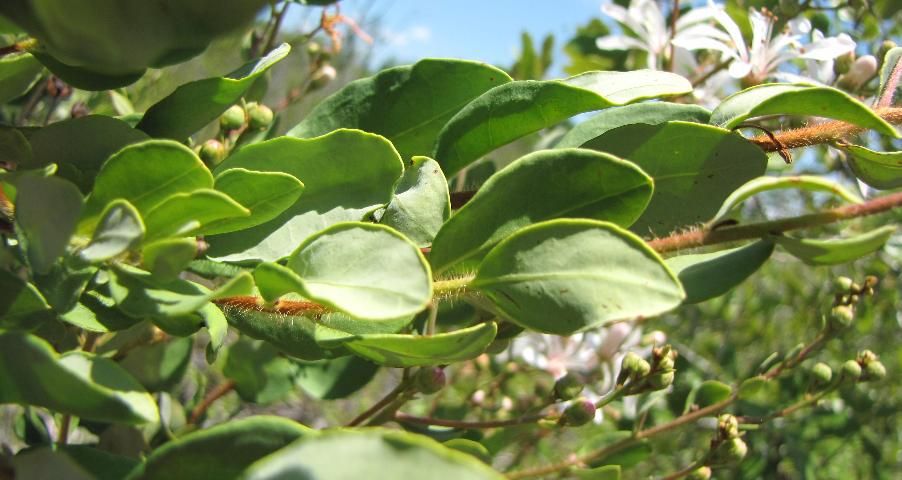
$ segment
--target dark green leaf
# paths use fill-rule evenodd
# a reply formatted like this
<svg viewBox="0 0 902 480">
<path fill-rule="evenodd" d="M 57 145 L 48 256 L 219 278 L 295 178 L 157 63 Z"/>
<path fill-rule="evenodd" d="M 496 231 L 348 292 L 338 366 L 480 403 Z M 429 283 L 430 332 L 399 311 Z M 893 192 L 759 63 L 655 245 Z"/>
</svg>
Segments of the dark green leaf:
<svg viewBox="0 0 902 480">
<path fill-rule="evenodd" d="M 180 381 L 187 369 L 193 344 L 193 339 L 189 337 L 175 338 L 145 345 L 141 345 L 129 350 L 125 358 L 118 363 L 144 386 L 150 392 L 154 392 L 168 390 Z"/>
<path fill-rule="evenodd" d="M 0 268 L 0 328 L 7 329 L 20 329 L 31 330 L 47 320 L 54 318 L 55 314 L 35 286 L 23 280 L 14 274 Z"/>
<path fill-rule="evenodd" d="M 443 365 L 475 358 L 483 353 L 485 349 L 494 339 L 497 332 L 497 326 L 493 321 L 468 328 L 429 336 L 393 334 L 381 334 L 361 335 L 343 345 L 356 354 L 382 365 L 393 367 L 402 367 Z"/>
<path fill-rule="evenodd" d="M 223 77 L 213 77 L 196 81 L 180 86 L 171 94 L 148 109 L 137 127 L 153 137 L 162 137 L 180 140 L 187 138 L 215 119 L 227 109 L 241 99 L 257 78 L 288 55 L 291 47 L 287 44 L 283 44 L 261 58 L 249 63 Z"/>
<path fill-rule="evenodd" d="M 60 316 L 61 320 L 88 331 L 102 333 L 127 329 L 131 327 L 140 321 L 130 317 L 115 308 L 115 304 L 112 299 L 102 296 L 92 290 L 82 295 L 79 302 L 70 310 Z"/>
<path fill-rule="evenodd" d="M 471 200 L 444 224 L 435 239 L 430 254 L 430 262 L 437 274 L 468 258 L 483 256 L 487 250 L 520 228 L 548 219 L 563 217 L 606 220 L 624 227 L 631 225 L 643 212 L 652 194 L 652 181 L 643 171 L 632 164 L 609 155 L 582 149 L 562 149 L 536 152 L 520 158 L 489 179 Z"/>
<path fill-rule="evenodd" d="M 176 279 L 187 267 L 190 262 L 194 260 L 197 254 L 197 239 L 192 238 L 167 238 L 147 244 L 142 250 L 142 266 L 147 270 L 157 279 L 161 281 L 171 281 Z"/>
<path fill-rule="evenodd" d="M 244 401 L 265 405 L 281 400 L 295 389 L 294 384 L 299 368 L 298 363 L 280 354 L 279 350 L 264 341 L 252 340 L 243 335 L 238 341 L 230 346 L 226 351 L 226 359 L 223 368 L 223 375 L 235 382 L 235 390 Z"/>
<path fill-rule="evenodd" d="M 680 121 L 700 123 L 708 123 L 711 112 L 701 106 L 663 102 L 648 102 L 605 109 L 591 118 L 577 125 L 558 141 L 554 148 L 569 148 L 578 147 L 614 128 L 637 123 L 656 125 L 670 121 Z"/>
<path fill-rule="evenodd" d="M 25 53 L 19 54 L 10 54 L 0 57 L 0 104 L 4 104 L 26 93 L 26 92 L 36 80 L 43 68 L 41 64 L 30 54 Z"/>
<path fill-rule="evenodd" d="M 99 223 L 89 244 L 77 253 L 80 259 L 90 263 L 97 263 L 109 260 L 126 252 L 139 244 L 144 236 L 145 228 L 140 215 L 134 207 L 126 200 L 119 199 L 111 202 L 103 212 Z"/>
<path fill-rule="evenodd" d="M 65 64 L 51 56 L 40 52 L 33 52 L 34 57 L 39 61 L 53 74 L 72 86 L 83 90 L 96 91 L 110 90 L 126 86 L 136 82 L 143 76 L 145 70 L 120 74 L 106 74 L 75 66 Z"/>
<path fill-rule="evenodd" d="M 882 248 L 896 230 L 896 225 L 888 225 L 869 232 L 845 238 L 827 240 L 805 239 L 798 239 L 786 236 L 774 236 L 776 243 L 793 255 L 809 265 L 833 265 L 849 262 L 870 254 Z"/>
<path fill-rule="evenodd" d="M 686 293 L 685 304 L 698 303 L 724 294 L 742 282 L 760 268 L 770 257 L 774 248 L 774 242 L 763 240 L 742 247 L 709 253 L 683 255 L 667 259 L 666 264 L 678 277 Z"/>
<path fill-rule="evenodd" d="M 477 274 L 470 287 L 484 294 L 507 319 L 526 328 L 548 333 L 567 334 L 619 320 L 640 317 L 651 317 L 668 311 L 680 304 L 685 296 L 680 284 L 656 253 L 637 237 L 613 224 L 591 220 L 551 220 L 521 229 L 491 250 L 480 265 Z"/>
<path fill-rule="evenodd" d="M 297 384 L 303 389 L 305 393 L 317 399 L 328 400 L 348 397 L 358 391 L 365 386 L 372 380 L 379 368 L 376 364 L 355 356 L 348 356 L 335 359 L 300 363 L 297 380 Z"/>
<path fill-rule="evenodd" d="M 229 218 L 211 222 L 202 227 L 200 233 L 207 235 L 226 233 L 246 229 L 270 221 L 296 203 L 304 189 L 304 185 L 297 178 L 285 173 L 252 171 L 241 168 L 232 168 L 219 173 L 215 179 L 215 189 L 227 195 L 251 212 L 249 216 Z"/>
<path fill-rule="evenodd" d="M 383 224 L 399 231 L 420 247 L 429 246 L 444 222 L 449 218 L 451 211 L 448 184 L 437 162 L 426 157 L 414 157 L 411 165 L 404 173 L 396 189 L 395 194 L 379 221 Z"/>
<path fill-rule="evenodd" d="M 579 480 L 620 480 L 621 476 L 621 465 L 608 465 L 606 466 L 589 469 L 579 469 L 572 471 Z"/>
<path fill-rule="evenodd" d="M 879 152 L 855 145 L 840 145 L 841 149 L 848 153 L 848 164 L 856 177 L 871 187 L 879 189 L 892 189 L 902 186 L 902 152 L 898 151 L 890 152 Z"/>
<path fill-rule="evenodd" d="M 55 177 L 45 177 L 38 175 L 23 175 L 16 183 L 17 192 L 16 203 L 16 221 L 24 238 L 29 261 L 34 271 L 42 274 L 50 271 L 56 261 L 65 251 L 73 234 L 83 207 L 83 198 L 77 187 L 68 181 Z"/>
</svg>

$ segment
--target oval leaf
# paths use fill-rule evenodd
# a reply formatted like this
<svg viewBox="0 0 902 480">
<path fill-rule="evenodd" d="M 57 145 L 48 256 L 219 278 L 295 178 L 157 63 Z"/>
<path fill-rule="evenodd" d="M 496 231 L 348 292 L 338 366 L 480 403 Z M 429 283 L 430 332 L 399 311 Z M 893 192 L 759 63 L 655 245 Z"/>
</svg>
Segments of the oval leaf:
<svg viewBox="0 0 902 480">
<path fill-rule="evenodd" d="M 226 233 L 245 229 L 259 225 L 273 219 L 290 207 L 298 200 L 304 189 L 303 183 L 291 175 L 279 172 L 262 172 L 252 171 L 241 168 L 233 168 L 224 171 L 216 176 L 214 186 L 216 190 L 225 194 L 250 211 L 250 215 L 213 221 L 202 227 L 200 233 L 207 235 Z"/>
<path fill-rule="evenodd" d="M 354 81 L 320 103 L 295 127 L 287 135 L 305 138 L 319 136 L 340 128 L 352 128 L 380 134 L 390 140 L 404 158 L 430 154 L 437 135 L 440 130 L 451 117 L 473 99 L 494 87 L 512 81 L 505 72 L 487 64 L 463 60 L 443 59 L 423 59 L 411 66 L 403 66 L 387 69 L 374 76 Z"/>
<path fill-rule="evenodd" d="M 728 129 L 734 128 L 749 118 L 770 115 L 797 115 L 823 117 L 843 121 L 893 137 L 899 136 L 894 127 L 881 118 L 864 104 L 842 91 L 831 87 L 822 87 L 797 84 L 767 84 L 753 87 L 734 94 L 723 100 L 712 112 L 710 123 Z"/>
<path fill-rule="evenodd" d="M 644 103 L 608 108 L 595 115 L 582 123 L 578 124 L 559 140 L 554 148 L 569 148 L 578 147 L 612 129 L 626 125 L 641 123 L 643 124 L 656 125 L 669 121 L 682 121 L 708 124 L 711 112 L 699 106 L 664 102 L 649 102 Z"/>
<path fill-rule="evenodd" d="M 43 68 L 41 64 L 29 53 L 23 53 L 19 54 L 10 54 L 0 57 L 0 104 L 5 104 L 10 101 L 25 94 L 28 89 L 34 84 Z"/>
<path fill-rule="evenodd" d="M 210 189 L 198 189 L 188 193 L 177 193 L 168 197 L 147 212 L 145 219 L 147 231 L 146 240 L 151 241 L 162 238 L 195 236 L 201 233 L 206 225 L 220 220 L 238 217 L 246 217 L 250 215 L 250 211 L 227 195 L 216 190 Z"/>
<path fill-rule="evenodd" d="M 828 192 L 850 203 L 861 203 L 862 199 L 839 184 L 824 178 L 815 176 L 803 175 L 801 176 L 773 177 L 764 177 L 753 179 L 735 190 L 724 202 L 720 209 L 711 221 L 712 224 L 724 218 L 747 199 L 762 192 L 780 189 L 796 189 L 810 191 L 821 191 Z"/>
<path fill-rule="evenodd" d="M 22 333 L 7 332 L 0 334 L 0 403 L 13 403 L 46 407 L 57 412 L 69 414 L 92 420 L 138 424 L 157 421 L 158 415 L 156 403 L 140 384 L 116 363 L 108 359 L 77 351 L 58 356 L 50 345 L 42 339 Z"/>
<path fill-rule="evenodd" d="M 588 220 L 551 220 L 522 229 L 493 248 L 480 265 L 471 287 L 487 296 L 506 318 L 526 328 L 548 333 L 568 334 L 618 320 L 658 315 L 672 309 L 681 303 L 685 295 L 678 281 L 655 252 L 634 235 L 610 223 Z"/>
<path fill-rule="evenodd" d="M 652 180 L 635 165 L 607 154 L 577 149 L 560 149 L 535 152 L 520 158 L 491 177 L 480 189 L 472 199 L 443 225 L 435 239 L 430 254 L 430 261 L 437 274 L 461 261 L 484 254 L 490 248 L 520 228 L 539 221 L 561 217 L 575 217 L 605 220 L 625 227 L 630 225 L 640 216 L 647 205 L 653 191 Z"/>
<path fill-rule="evenodd" d="M 643 70 L 631 72 L 589 72 L 563 80 L 535 81 L 517 81 L 496 87 L 474 100 L 452 117 L 439 134 L 433 157 L 441 164 L 446 175 L 452 175 L 487 153 L 516 139 L 558 123 L 577 114 L 655 97 L 688 93 L 693 89 L 687 80 L 673 73 Z"/>
<path fill-rule="evenodd" d="M 893 189 L 902 186 L 902 151 L 888 152 L 879 152 L 855 145 L 838 145 L 841 149 L 848 153 L 848 164 L 856 177 L 866 184 L 877 189 Z"/>
<path fill-rule="evenodd" d="M 75 230 L 83 205 L 82 195 L 76 185 L 57 177 L 46 177 L 34 174 L 20 176 L 16 184 L 17 191 L 15 208 L 16 219 L 29 261 L 34 271 L 41 274 L 48 273 L 57 259 L 64 253 Z"/>
<path fill-rule="evenodd" d="M 336 224 L 308 238 L 288 260 L 288 266 L 301 278 L 302 296 L 327 304 L 356 318 L 376 320 L 392 319 L 415 314 L 425 308 L 432 296 L 431 272 L 419 248 L 394 230 L 384 226 L 355 222 Z"/>
<path fill-rule="evenodd" d="M 56 317 L 55 313 L 35 286 L 25 281 L 15 274 L 4 269 L 0 269 L 0 326 L 4 329 L 23 329 L 27 330 L 36 327 L 45 321 Z"/>
<path fill-rule="evenodd" d="M 888 225 L 863 234 L 845 238 L 826 240 L 804 239 L 798 239 L 786 236 L 773 237 L 775 241 L 795 257 L 810 265 L 833 265 L 852 261 L 874 252 L 882 248 L 896 230 L 896 226 Z"/>
<path fill-rule="evenodd" d="M 428 336 L 396 334 L 361 335 L 356 339 L 343 344 L 351 351 L 378 364 L 393 367 L 429 366 L 447 364 L 472 359 L 482 354 L 487 346 L 493 341 L 497 333 L 497 325 L 493 322 L 488 322 L 470 328 Z"/>
<path fill-rule="evenodd" d="M 110 203 L 102 214 L 98 225 L 89 244 L 82 249 L 78 254 L 81 259 L 90 263 L 97 263 L 106 261 L 124 253 L 139 244 L 144 237 L 145 227 L 138 211 L 126 200 L 119 199 Z"/>
<path fill-rule="evenodd" d="M 710 253 L 683 255 L 666 259 L 666 264 L 678 277 L 686 293 L 685 304 L 698 303 L 724 294 L 742 282 L 760 268 L 770 257 L 775 246 L 772 241 L 759 241 L 743 247 Z"/>
<path fill-rule="evenodd" d="M 449 218 L 451 211 L 448 183 L 437 162 L 426 157 L 414 157 L 411 166 L 406 169 L 396 189 L 395 195 L 386 208 L 379 221 L 383 224 L 399 231 L 420 247 L 429 246 L 444 222 Z"/>
</svg>

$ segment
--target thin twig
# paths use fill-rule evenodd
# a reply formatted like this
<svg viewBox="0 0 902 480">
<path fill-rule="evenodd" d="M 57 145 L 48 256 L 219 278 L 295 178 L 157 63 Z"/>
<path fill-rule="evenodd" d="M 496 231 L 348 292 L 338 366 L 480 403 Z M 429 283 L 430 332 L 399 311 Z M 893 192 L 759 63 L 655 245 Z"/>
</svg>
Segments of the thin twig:
<svg viewBox="0 0 902 480">
<path fill-rule="evenodd" d="M 208 393 L 198 405 L 191 412 L 188 423 L 191 424 L 197 424 L 210 406 L 217 400 L 233 390 L 236 386 L 236 381 L 229 379 L 219 385 Z"/>
<path fill-rule="evenodd" d="M 499 428 L 536 423 L 542 420 L 554 418 L 552 416 L 539 414 L 527 415 L 511 419 L 501 420 L 470 421 L 443 419 L 428 417 L 420 417 L 401 412 L 395 412 L 393 419 L 398 422 L 422 425 L 431 425 L 465 429 L 486 429 Z"/>
<path fill-rule="evenodd" d="M 357 416 L 346 425 L 349 427 L 357 426 L 381 410 L 409 389 L 409 384 L 406 378 L 405 378 L 390 392 L 384 397 L 369 408 Z"/>
</svg>

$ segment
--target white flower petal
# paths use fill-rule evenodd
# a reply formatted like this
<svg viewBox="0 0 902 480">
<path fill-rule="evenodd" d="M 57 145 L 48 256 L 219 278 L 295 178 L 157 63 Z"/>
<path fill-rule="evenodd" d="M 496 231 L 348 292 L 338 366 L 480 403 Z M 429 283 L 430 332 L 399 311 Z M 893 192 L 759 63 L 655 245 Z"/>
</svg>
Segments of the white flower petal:
<svg viewBox="0 0 902 480">
<path fill-rule="evenodd" d="M 714 50 L 722 52 L 726 56 L 735 58 L 739 58 L 735 50 L 722 42 L 711 38 L 699 37 L 682 38 L 682 37 L 674 40 L 673 44 L 687 50 Z"/>
<path fill-rule="evenodd" d="M 731 37 L 723 31 L 711 25 L 705 24 L 696 24 L 698 25 L 693 25 L 682 30 L 675 36 L 675 39 L 687 37 L 703 37 L 716 39 L 721 41 L 727 43 L 732 41 Z"/>
<path fill-rule="evenodd" d="M 840 34 L 839 36 L 823 38 L 804 47 L 804 52 L 800 57 L 802 58 L 823 61 L 832 60 L 838 57 L 854 51 L 857 43 L 845 34 Z"/>
<path fill-rule="evenodd" d="M 740 28 L 726 12 L 722 10 L 718 10 L 715 14 L 715 18 L 717 21 L 729 35 L 739 57 L 744 59 L 748 59 L 748 51 L 746 47 L 744 38 L 742 36 Z"/>
<path fill-rule="evenodd" d="M 740 79 L 746 77 L 750 73 L 752 69 L 752 65 L 749 63 L 738 59 L 733 61 L 730 65 L 728 69 L 728 73 L 734 78 Z"/>
<path fill-rule="evenodd" d="M 681 14 L 676 23 L 676 27 L 678 32 L 692 25 L 714 19 L 717 10 L 722 9 L 722 7 L 716 6 L 710 6 L 706 7 L 693 9 L 684 14 Z"/>
<path fill-rule="evenodd" d="M 630 49 L 649 50 L 649 46 L 634 38 L 623 35 L 609 35 L 596 39 L 596 46 L 602 50 L 626 50 Z"/>
</svg>

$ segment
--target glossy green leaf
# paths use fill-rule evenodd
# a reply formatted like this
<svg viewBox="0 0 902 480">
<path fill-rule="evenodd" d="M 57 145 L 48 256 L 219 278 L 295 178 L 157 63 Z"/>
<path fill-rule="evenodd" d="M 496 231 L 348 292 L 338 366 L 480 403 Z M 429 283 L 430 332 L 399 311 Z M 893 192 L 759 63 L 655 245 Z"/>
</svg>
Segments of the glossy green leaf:
<svg viewBox="0 0 902 480">
<path fill-rule="evenodd" d="M 712 380 L 706 380 L 693 389 L 692 404 L 697 405 L 700 409 L 728 399 L 732 393 L 732 388 L 728 385 L 718 381 Z M 687 399 L 687 404 L 690 402 Z"/>
<path fill-rule="evenodd" d="M 579 469 L 572 471 L 579 480 L 620 480 L 621 476 L 621 465 L 607 465 L 601 467 L 589 469 Z"/>
<path fill-rule="evenodd" d="M 380 429 L 368 429 L 356 431 L 341 430 L 325 432 L 315 437 L 305 438 L 254 463 L 241 478 L 245 480 L 261 480 L 293 478 L 324 479 L 367 478 L 373 480 L 394 480 L 404 478 L 428 478 L 432 480 L 501 480 L 503 476 L 471 456 L 446 447 L 426 437 L 403 432 Z M 344 458 L 355 461 L 336 461 L 337 451 Z"/>
<path fill-rule="evenodd" d="M 665 263 L 678 277 L 686 293 L 685 304 L 698 303 L 724 294 L 741 283 L 761 267 L 770 257 L 774 248 L 774 243 L 770 241 L 759 241 L 742 247 L 709 253 L 684 255 L 668 258 Z"/>
<path fill-rule="evenodd" d="M 405 171 L 398 185 L 391 201 L 387 206 L 379 221 L 383 224 L 399 231 L 420 247 L 429 246 L 444 222 L 449 218 L 451 211 L 448 184 L 437 162 L 426 157 L 414 157 L 411 165 Z"/>
<path fill-rule="evenodd" d="M 15 274 L 4 269 L 0 269 L 0 329 L 20 329 L 29 330 L 38 326 L 44 322 L 55 317 L 55 313 L 34 285 L 23 280 Z"/>
<path fill-rule="evenodd" d="M 828 192 L 847 202 L 854 203 L 862 203 L 861 198 L 837 183 L 822 177 L 806 175 L 799 176 L 773 177 L 762 177 L 751 180 L 734 191 L 724 202 L 720 209 L 711 221 L 713 223 L 727 217 L 730 213 L 747 199 L 759 193 L 779 189 L 795 189 L 809 191 L 819 191 Z"/>
<path fill-rule="evenodd" d="M 163 480 L 232 479 L 238 478 L 244 469 L 255 462 L 301 438 L 315 437 L 317 432 L 288 419 L 262 415 L 235 420 L 206 429 L 194 432 L 169 442 L 152 452 L 143 464 L 129 475 L 129 480 Z"/>
<path fill-rule="evenodd" d="M 224 344 L 228 330 L 228 322 L 224 314 L 221 309 L 212 303 L 207 303 L 198 312 L 206 327 L 210 338 L 210 341 L 206 349 L 206 359 L 209 364 L 214 363 L 220 350 Z M 221 298 L 222 297 L 230 296 L 234 293 L 241 294 L 247 294 L 251 288 L 246 275 L 243 280 L 233 284 L 228 291 L 217 291 L 216 296 Z"/>
<path fill-rule="evenodd" d="M 46 273 L 50 271 L 54 263 L 65 251 L 74 232 L 83 207 L 83 198 L 77 187 L 70 182 L 57 177 L 45 177 L 38 175 L 23 175 L 16 183 L 17 192 L 16 203 L 16 221 L 26 246 L 29 262 L 36 273 Z"/>
<path fill-rule="evenodd" d="M 304 193 L 295 204 L 270 221 L 239 232 L 208 237 L 209 247 L 208 256 L 223 261 L 263 260 L 272 261 L 287 257 L 308 236 L 338 222 L 363 220 L 368 214 L 391 200 L 395 185 L 403 170 L 401 159 L 390 143 L 384 137 L 353 130 L 339 130 L 327 135 L 308 140 L 282 137 L 245 147 L 224 161 L 216 173 L 237 167 L 255 171 L 282 172 L 300 179 L 305 185 Z"/>
<path fill-rule="evenodd" d="M 304 289 L 303 280 L 292 270 L 279 264 L 268 262 L 262 262 L 256 266 L 253 273 L 255 282 L 262 297 L 266 302 L 275 302 L 282 296 L 291 293 L 299 292 Z"/>
<path fill-rule="evenodd" d="M 267 405 L 284 399 L 287 395 L 296 390 L 295 381 L 300 367 L 297 361 L 285 357 L 278 349 L 264 341 L 253 340 L 243 335 L 238 341 L 228 347 L 222 372 L 225 377 L 235 382 L 235 390 L 244 401 L 251 402 L 262 405 Z"/>
<path fill-rule="evenodd" d="M 134 378 L 111 360 L 75 350 L 59 357 L 49 343 L 34 336 L 21 333 L 6 332 L 0 334 L 0 403 L 13 403 L 46 407 L 57 412 L 70 414 L 87 419 L 115 422 L 140 423 L 157 421 L 158 416 L 157 408 L 153 399 Z"/>
<path fill-rule="evenodd" d="M 652 181 L 642 170 L 631 163 L 606 154 L 580 149 L 561 149 L 535 152 L 520 158 L 491 177 L 468 203 L 454 214 L 442 227 L 435 239 L 430 254 L 430 262 L 437 274 L 466 259 L 485 255 L 487 250 L 520 228 L 545 220 L 562 217 L 605 220 L 624 227 L 631 225 L 642 213 L 651 197 L 653 189 Z"/>
<path fill-rule="evenodd" d="M 840 145 L 839 147 L 848 154 L 848 164 L 852 171 L 861 181 L 874 188 L 881 189 L 891 189 L 902 187 L 902 151 L 886 152 L 879 152 L 855 145 Z"/>
<path fill-rule="evenodd" d="M 358 339 L 347 342 L 343 345 L 356 354 L 382 365 L 400 368 L 404 367 L 441 365 L 473 359 L 485 352 L 485 348 L 494 340 L 497 333 L 497 326 L 493 321 L 468 328 L 430 336 L 395 334 L 360 335 Z"/>
<path fill-rule="evenodd" d="M 193 343 L 193 339 L 189 337 L 173 338 L 159 342 L 138 346 L 129 350 L 125 358 L 119 362 L 120 366 L 126 370 L 150 392 L 155 392 L 168 390 L 181 380 L 187 369 L 190 360 Z"/>
<path fill-rule="evenodd" d="M 880 250 L 897 229 L 896 225 L 888 225 L 868 232 L 850 237 L 827 240 L 805 239 L 798 239 L 786 236 L 775 236 L 774 241 L 790 253 L 809 265 L 833 265 L 852 261 Z"/>
<path fill-rule="evenodd" d="M 163 281 L 175 280 L 187 267 L 190 262 L 194 260 L 197 255 L 198 244 L 196 238 L 166 238 L 146 244 L 142 251 L 142 266 L 157 279 Z"/>
<path fill-rule="evenodd" d="M 390 68 L 370 77 L 354 81 L 320 103 L 295 127 L 289 131 L 289 135 L 305 138 L 319 136 L 340 128 L 353 128 L 379 134 L 389 139 L 405 159 L 413 156 L 430 154 L 437 135 L 448 120 L 472 100 L 495 86 L 510 82 L 510 78 L 505 72 L 487 64 L 463 60 L 445 59 L 423 59 L 413 65 Z"/>
<path fill-rule="evenodd" d="M 41 64 L 30 53 L 22 53 L 20 54 L 10 54 L 0 57 L 0 104 L 4 104 L 25 94 L 28 89 L 34 84 L 43 68 Z"/>
<path fill-rule="evenodd" d="M 749 180 L 764 174 L 767 161 L 764 152 L 738 135 L 723 129 L 694 123 L 675 121 L 657 125 L 630 125 L 614 129 L 586 143 L 584 147 L 610 153 L 635 163 L 654 179 L 655 191 L 649 206 L 632 227 L 633 231 L 641 234 L 667 235 L 675 229 L 707 221 L 734 190 Z"/>
<path fill-rule="evenodd" d="M 15 128 L 5 127 L 0 127 L 0 161 L 17 166 L 21 169 L 28 168 L 34 164 L 33 157 L 33 152 L 30 143 L 21 130 Z M 0 170 L 0 180 L 7 178 L 10 173 L 5 170 Z"/>
<path fill-rule="evenodd" d="M 672 73 L 642 70 L 630 72 L 589 72 L 562 80 L 536 81 L 529 80 L 513 82 L 496 87 L 474 100 L 452 117 L 439 134 L 433 156 L 441 165 L 445 174 L 452 175 L 487 153 L 516 139 L 560 122 L 577 114 L 649 98 L 688 93 L 693 89 L 686 79 Z"/>
<path fill-rule="evenodd" d="M 200 233 L 207 235 L 226 233 L 246 229 L 270 221 L 296 203 L 304 189 L 303 182 L 286 173 L 252 171 L 241 168 L 232 168 L 219 173 L 215 178 L 214 189 L 227 195 L 250 212 L 249 216 L 241 216 L 209 222 L 201 228 Z"/>
<path fill-rule="evenodd" d="M 591 220 L 568 220 L 542 222 L 520 230 L 494 247 L 480 265 L 477 274 L 470 287 L 484 294 L 507 319 L 526 328 L 548 333 L 567 334 L 601 325 L 613 321 L 641 317 L 650 317 L 669 311 L 681 303 L 686 296 L 675 276 L 665 265 L 658 255 L 636 236 L 610 223 Z"/>
<path fill-rule="evenodd" d="M 558 141 L 554 148 L 573 148 L 578 147 L 612 129 L 626 125 L 641 123 L 643 124 L 656 125 L 670 121 L 680 121 L 700 123 L 708 123 L 711 114 L 709 110 L 696 105 L 681 104 L 665 102 L 649 102 L 608 108 L 585 121 L 578 124 Z"/>
<path fill-rule="evenodd" d="M 112 299 L 101 295 L 94 291 L 88 291 L 83 294 L 74 308 L 60 315 L 60 319 L 66 322 L 88 331 L 102 333 L 127 329 L 137 324 L 140 320 L 129 317 L 122 312 L 115 308 L 115 304 Z"/>
<path fill-rule="evenodd" d="M 93 234 L 90 243 L 77 253 L 80 259 L 90 263 L 96 263 L 106 261 L 124 253 L 136 246 L 142 241 L 145 231 L 144 224 L 138 211 L 126 200 L 119 199 L 111 202 L 103 212 L 99 223 Z"/>
<path fill-rule="evenodd" d="M 326 400 L 346 398 L 355 393 L 368 384 L 379 370 L 379 366 L 371 362 L 355 356 L 348 356 L 331 360 L 324 360 L 313 362 L 304 362 L 299 364 L 298 376 L 296 381 L 306 394 L 317 399 Z"/>
<path fill-rule="evenodd" d="M 47 54 L 35 51 L 31 54 L 52 73 L 73 87 L 90 91 L 99 91 L 115 89 L 135 83 L 143 76 L 144 70 L 129 73 L 115 74 L 107 74 L 76 66 L 68 65 Z"/>
<path fill-rule="evenodd" d="M 109 157 L 127 145 L 141 142 L 150 138 L 144 133 L 130 127 L 127 123 L 111 117 L 98 114 L 64 120 L 39 129 L 30 135 L 29 140 L 33 153 L 33 160 L 26 165 L 31 169 L 55 163 L 59 165 L 59 175 L 76 183 L 85 194 L 90 191 L 96 175 Z"/>
<path fill-rule="evenodd" d="M 376 320 L 392 319 L 415 314 L 425 308 L 432 296 L 431 271 L 419 248 L 397 232 L 385 226 L 356 222 L 347 222 L 334 225 L 309 237 L 288 260 L 287 266 L 300 277 L 302 290 L 297 293 L 335 308 L 357 318 Z"/>
<path fill-rule="evenodd" d="M 154 137 L 162 137 L 180 140 L 186 139 L 222 114 L 227 109 L 238 101 L 257 79 L 271 67 L 286 57 L 290 51 L 289 44 L 283 44 L 263 57 L 247 64 L 225 76 L 209 78 L 188 83 L 179 87 L 171 94 L 148 109 L 136 127 Z"/>
<path fill-rule="evenodd" d="M 220 220 L 238 217 L 247 217 L 251 212 L 226 194 L 212 189 L 198 189 L 191 192 L 173 194 L 148 211 L 145 217 L 145 222 L 147 231 L 146 236 L 147 241 L 168 237 L 180 237 L 193 236 L 203 233 L 205 226 Z"/>
<path fill-rule="evenodd" d="M 100 215 L 109 203 L 120 198 L 127 200 L 145 217 L 149 211 L 174 194 L 191 192 L 200 189 L 213 187 L 213 179 L 211 173 L 197 156 L 190 149 L 176 142 L 165 140 L 151 140 L 127 146 L 112 156 L 103 166 L 96 178 L 93 190 L 88 199 L 85 214 L 78 228 L 83 231 L 91 231 L 99 220 Z"/>
<path fill-rule="evenodd" d="M 848 94 L 832 87 L 822 87 L 798 84 L 766 84 L 749 88 L 725 98 L 711 113 L 710 124 L 729 129 L 735 128 L 749 118 L 770 115 L 797 115 L 823 117 L 843 121 L 869 129 L 875 130 L 885 135 L 899 137 L 895 128 L 881 118 L 868 107 Z"/>
</svg>

